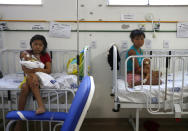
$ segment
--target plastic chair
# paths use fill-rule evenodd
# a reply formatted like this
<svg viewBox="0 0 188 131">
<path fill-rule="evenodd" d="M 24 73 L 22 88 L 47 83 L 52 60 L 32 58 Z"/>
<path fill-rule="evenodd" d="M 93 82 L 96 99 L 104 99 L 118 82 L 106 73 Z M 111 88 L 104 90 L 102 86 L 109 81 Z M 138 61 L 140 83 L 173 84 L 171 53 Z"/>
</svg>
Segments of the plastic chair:
<svg viewBox="0 0 188 131">
<path fill-rule="evenodd" d="M 85 76 L 79 86 L 72 103 L 70 108 L 68 112 L 46 112 L 42 114 L 38 115 L 35 114 L 35 111 L 12 111 L 7 113 L 6 118 L 7 119 L 12 120 L 7 124 L 6 129 L 6 131 L 10 131 L 9 130 L 12 124 L 13 123 L 17 120 L 30 120 L 49 121 L 64 121 L 64 122 L 61 128 L 61 131 L 79 131 L 80 128 L 91 103 L 92 99 L 94 94 L 95 88 L 93 77 L 89 76 Z"/>
</svg>

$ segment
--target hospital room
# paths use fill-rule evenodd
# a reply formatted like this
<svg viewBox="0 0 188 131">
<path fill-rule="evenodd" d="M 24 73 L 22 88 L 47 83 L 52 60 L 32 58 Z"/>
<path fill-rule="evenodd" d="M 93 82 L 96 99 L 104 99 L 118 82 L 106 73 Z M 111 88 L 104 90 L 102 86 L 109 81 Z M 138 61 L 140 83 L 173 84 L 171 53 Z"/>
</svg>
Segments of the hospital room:
<svg viewBox="0 0 188 131">
<path fill-rule="evenodd" d="M 188 0 L 0 0 L 0 131 L 188 131 L 188 18 Z"/>
</svg>

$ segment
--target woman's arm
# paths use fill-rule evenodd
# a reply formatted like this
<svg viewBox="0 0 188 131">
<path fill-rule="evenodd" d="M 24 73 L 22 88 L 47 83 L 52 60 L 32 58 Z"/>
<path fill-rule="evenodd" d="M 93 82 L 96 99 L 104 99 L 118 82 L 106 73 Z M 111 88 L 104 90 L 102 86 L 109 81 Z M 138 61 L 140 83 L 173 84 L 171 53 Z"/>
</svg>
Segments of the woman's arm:
<svg viewBox="0 0 188 131">
<path fill-rule="evenodd" d="M 44 69 L 40 68 L 31 69 L 35 72 L 43 72 L 49 74 L 51 73 L 51 62 L 46 62 L 45 67 Z"/>
<path fill-rule="evenodd" d="M 24 66 L 22 66 L 22 70 L 23 70 L 25 74 L 31 74 L 37 72 L 43 72 L 49 74 L 51 73 L 51 62 L 46 62 L 45 67 L 45 69 L 39 68 L 29 69 Z"/>
<path fill-rule="evenodd" d="M 23 70 L 25 74 L 35 73 L 33 69 L 29 69 L 24 66 L 22 66 L 22 70 Z"/>
</svg>

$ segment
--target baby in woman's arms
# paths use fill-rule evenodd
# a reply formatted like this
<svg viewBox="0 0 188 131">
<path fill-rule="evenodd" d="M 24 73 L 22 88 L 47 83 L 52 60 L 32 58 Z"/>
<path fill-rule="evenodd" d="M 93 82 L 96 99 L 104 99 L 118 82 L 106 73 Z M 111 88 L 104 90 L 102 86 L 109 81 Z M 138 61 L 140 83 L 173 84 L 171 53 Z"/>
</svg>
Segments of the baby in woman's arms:
<svg viewBox="0 0 188 131">
<path fill-rule="evenodd" d="M 24 51 L 20 53 L 20 60 L 21 58 L 20 64 L 25 66 L 26 67 L 30 69 L 37 68 L 44 68 L 44 64 L 37 59 L 34 55 L 30 55 L 28 52 Z"/>
<path fill-rule="evenodd" d="M 28 52 L 24 51 L 20 53 L 20 60 L 21 58 L 20 63 L 21 65 L 26 67 L 27 68 L 31 69 L 38 68 L 44 68 L 44 64 L 38 60 L 35 56 L 29 54 Z M 40 72 L 36 72 L 36 74 L 39 78 L 41 83 L 40 82 L 41 86 L 41 87 L 45 87 L 52 88 L 50 87 L 60 88 L 59 85 L 54 78 L 50 75 L 46 73 Z"/>
</svg>

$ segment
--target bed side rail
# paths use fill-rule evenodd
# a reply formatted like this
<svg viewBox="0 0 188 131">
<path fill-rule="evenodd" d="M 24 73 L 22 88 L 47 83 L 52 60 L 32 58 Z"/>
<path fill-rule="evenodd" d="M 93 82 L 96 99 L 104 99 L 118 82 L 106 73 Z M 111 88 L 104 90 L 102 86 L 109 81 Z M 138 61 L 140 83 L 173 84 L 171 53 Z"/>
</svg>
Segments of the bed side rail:
<svg viewBox="0 0 188 131">
<path fill-rule="evenodd" d="M 41 89 L 41 97 L 42 95 L 44 106 L 45 104 L 46 111 L 64 112 L 68 112 L 69 109 L 71 105 L 73 99 L 75 95 L 75 93 L 73 90 L 69 89 Z M 14 110 L 18 110 L 18 101 L 19 97 L 20 89 L 16 89 L 7 91 L 6 89 L 1 89 L 0 92 L 0 107 L 1 112 L 0 115 L 3 121 L 2 122 L 3 127 L 4 131 L 7 123 L 7 121 L 5 118 L 6 114 L 10 111 Z M 26 105 L 26 110 L 36 110 L 37 108 L 37 103 L 35 99 L 33 99 L 32 95 L 28 95 L 29 98 Z M 39 127 L 42 131 L 44 127 L 47 130 L 43 123 L 41 121 L 41 125 L 40 123 Z M 51 122 L 49 122 L 48 125 L 47 124 L 49 130 L 51 130 L 53 126 Z M 29 127 L 33 126 L 31 123 L 30 125 L 27 121 L 27 131 L 29 131 Z M 8 91 L 11 95 L 9 97 Z M 56 124 L 58 124 L 57 122 Z M 2 130 L 2 127 L 1 128 Z M 32 128 L 33 130 L 33 127 Z"/>
<path fill-rule="evenodd" d="M 0 69 L 3 73 L 4 75 L 14 73 L 20 73 L 24 72 L 22 71 L 20 63 L 19 64 L 20 59 L 19 54 L 20 56 L 20 51 L 24 51 L 20 49 L 5 49 L 0 51 Z M 52 71 L 53 73 L 64 72 L 67 70 L 67 63 L 69 59 L 75 57 L 77 53 L 77 51 L 75 50 L 70 50 L 56 49 L 52 49 L 48 51 L 52 58 Z M 90 48 L 86 46 L 85 48 L 84 46 L 84 57 L 87 59 L 84 59 L 84 76 L 88 75 L 90 71 L 89 69 L 90 67 Z"/>
<path fill-rule="evenodd" d="M 24 71 L 22 71 L 20 63 L 19 64 L 20 59 L 19 54 L 20 56 L 20 51 L 23 51 L 19 49 L 6 49 L 0 52 L 0 64 L 1 70 L 5 76 L 7 74 L 17 73 L 21 73 Z M 52 71 L 53 73 L 66 71 L 66 65 L 69 59 L 76 56 L 76 50 L 66 50 L 60 49 L 58 50 L 54 49 L 49 51 L 48 51 L 52 58 Z"/>
<path fill-rule="evenodd" d="M 111 95 L 114 95 L 115 93 L 116 88 L 117 90 L 117 48 L 114 44 L 113 47 L 113 70 L 112 74 L 113 72 L 112 79 L 112 91 Z"/>
<path fill-rule="evenodd" d="M 130 93 L 142 92 L 146 99 L 147 110 L 152 114 L 174 114 L 179 117 L 182 116 L 179 114 L 188 114 L 188 104 L 185 103 L 184 100 L 183 96 L 187 94 L 183 92 L 188 89 L 188 85 L 185 81 L 188 77 L 188 73 L 186 65 L 187 65 L 188 61 L 188 55 L 146 55 L 142 56 L 132 56 L 128 57 L 125 61 L 125 81 L 127 81 L 127 64 L 128 60 L 132 59 L 133 64 L 133 68 L 134 69 L 135 58 L 142 57 L 141 74 L 141 82 L 139 85 L 139 89 L 135 84 L 135 80 L 133 76 L 132 84 L 132 88 L 136 89 L 131 91 Z M 157 64 L 156 68 L 159 72 L 164 71 L 163 76 L 157 75 L 159 76 L 158 80 L 158 85 L 155 85 L 159 88 L 155 91 L 157 91 L 157 95 L 155 96 L 156 102 L 155 100 L 156 104 L 152 103 L 153 96 L 151 96 L 151 91 L 153 90 L 152 81 L 153 77 L 152 79 L 153 64 Z M 151 63 L 150 74 L 150 84 L 148 84 L 147 89 L 142 85 L 144 85 L 143 62 L 145 58 L 150 59 Z M 129 84 L 129 88 L 127 85 L 126 87 L 127 91 L 130 91 L 130 83 Z M 132 70 L 132 75 L 134 76 L 135 74 L 135 70 Z M 160 80 L 163 80 L 163 87 L 160 83 Z M 171 66 L 168 66 L 169 59 L 171 62 Z M 176 82 L 176 81 L 180 82 L 180 83 L 177 87 Z M 169 84 L 170 80 L 172 83 Z M 160 63 L 155 63 L 156 61 Z M 178 68 L 178 70 L 175 69 Z M 163 104 L 160 103 L 163 102 Z M 181 62 L 176 62 L 179 61 Z M 162 66 L 165 65 L 167 66 Z M 176 95 L 176 100 L 175 98 Z"/>
<path fill-rule="evenodd" d="M 84 76 L 91 75 L 91 66 L 90 62 L 91 64 L 90 60 L 91 56 L 89 55 L 91 55 L 90 50 L 91 52 L 91 48 L 87 46 L 85 46 L 84 49 Z"/>
</svg>

